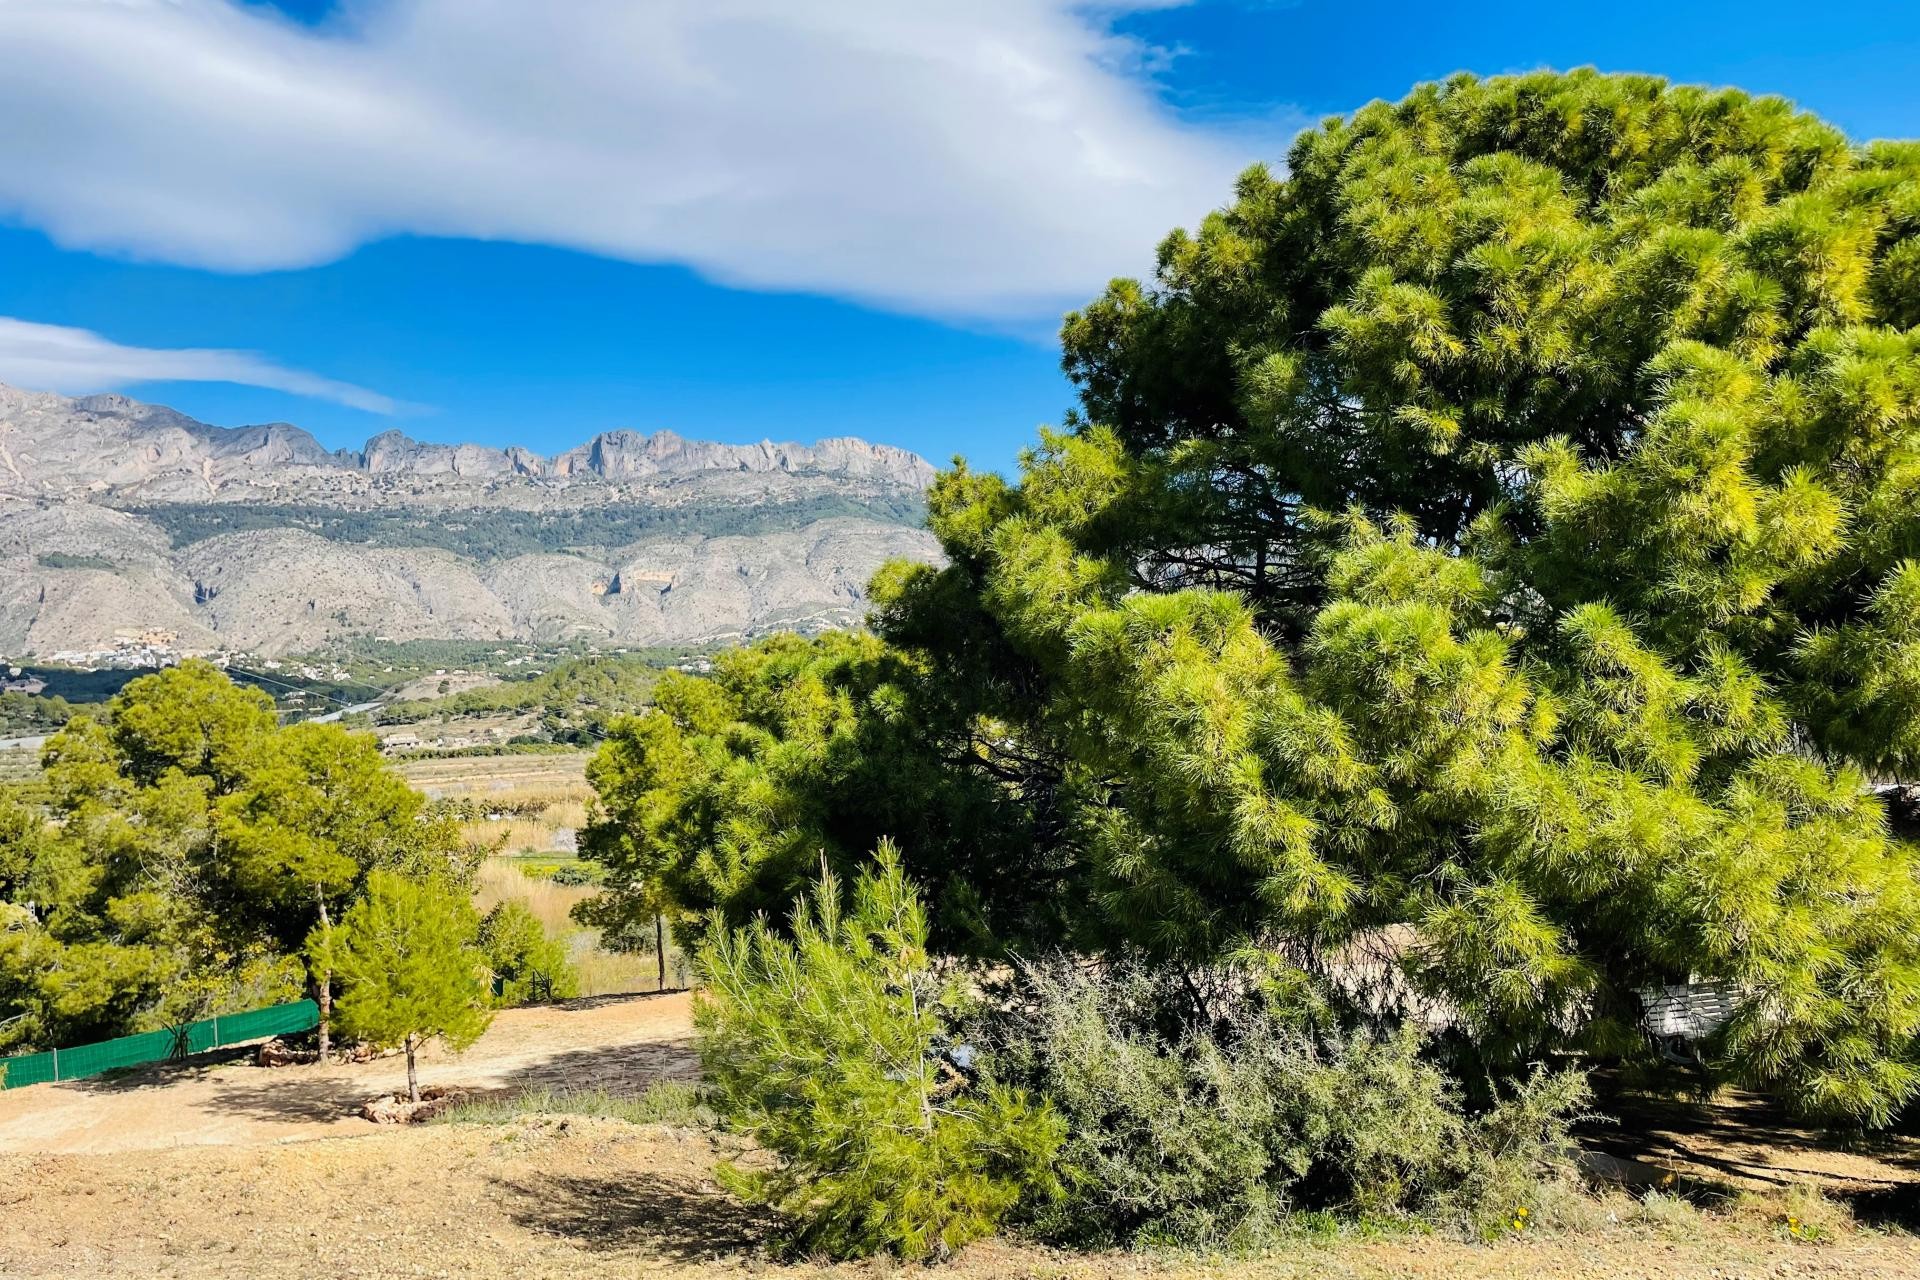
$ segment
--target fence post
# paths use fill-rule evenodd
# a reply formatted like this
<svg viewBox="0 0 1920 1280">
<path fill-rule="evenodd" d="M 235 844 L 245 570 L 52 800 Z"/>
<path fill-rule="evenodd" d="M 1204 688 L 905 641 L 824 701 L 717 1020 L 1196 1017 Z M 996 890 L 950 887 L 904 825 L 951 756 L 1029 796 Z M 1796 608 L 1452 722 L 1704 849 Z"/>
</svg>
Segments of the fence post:
<svg viewBox="0 0 1920 1280">
<path fill-rule="evenodd" d="M 57 1047 L 52 1050 L 53 1081 L 56 1082 L 60 1080 L 58 1051 Z"/>
<path fill-rule="evenodd" d="M 218 1016 L 216 1015 L 211 1019 L 212 1025 L 212 1042 L 209 1048 L 217 1048 L 222 1047 L 222 1042 L 219 1031 L 218 1024 Z"/>
</svg>

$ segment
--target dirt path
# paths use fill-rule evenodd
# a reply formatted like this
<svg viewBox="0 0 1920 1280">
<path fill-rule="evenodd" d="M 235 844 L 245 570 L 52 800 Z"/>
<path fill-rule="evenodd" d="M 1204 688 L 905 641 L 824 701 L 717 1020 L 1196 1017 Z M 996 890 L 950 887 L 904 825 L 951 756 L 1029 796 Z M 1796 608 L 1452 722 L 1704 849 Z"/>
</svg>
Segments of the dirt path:
<svg viewBox="0 0 1920 1280">
<path fill-rule="evenodd" d="M 0 1092 L 0 1153 L 104 1153 L 204 1145 L 261 1145 L 334 1136 L 362 1136 L 376 1129 L 356 1114 L 364 1099 L 405 1087 L 404 1058 L 395 1056 L 364 1064 L 260 1069 L 248 1054 L 209 1055 L 193 1063 L 163 1065 L 120 1076 L 51 1084 Z M 422 1084 L 457 1084 L 485 1090 L 598 1087 L 634 1092 L 658 1078 L 693 1074 L 687 996 L 682 992 L 658 996 L 596 997 L 555 1006 L 502 1011 L 481 1041 L 457 1058 L 430 1047 L 421 1062 Z"/>
<path fill-rule="evenodd" d="M 262 1069 L 237 1060 L 0 1093 L 0 1277 L 108 1280 L 257 1280 L 261 1277 L 458 1277 L 476 1280 L 597 1280 L 648 1275 L 678 1280 L 934 1277 L 938 1280 L 1093 1280 L 1110 1276 L 1156 1280 L 1572 1280 L 1823 1277 L 1897 1280 L 1920 1278 L 1920 1240 L 1898 1229 L 1846 1228 L 1821 1245 L 1790 1240 L 1771 1209 L 1671 1216 L 1621 1194 L 1587 1205 L 1578 1231 L 1506 1239 L 1491 1246 L 1420 1237 L 1288 1243 L 1264 1259 L 1227 1261 L 1130 1254 L 1071 1255 L 995 1240 L 933 1270 L 878 1262 L 838 1268 L 778 1263 L 771 1255 L 766 1218 L 719 1190 L 712 1175 L 734 1138 L 580 1117 L 528 1117 L 496 1125 L 374 1126 L 353 1114 L 363 1099 L 401 1084 L 404 1064 L 390 1059 L 366 1065 Z M 601 1086 L 631 1092 L 660 1077 L 692 1075 L 688 997 L 606 997 L 505 1013 L 467 1055 L 429 1057 L 423 1080 L 499 1090 Z M 1913 1188 L 1916 1147 L 1890 1139 L 1882 1150 L 1838 1152 L 1735 1112 L 1721 1109 L 1633 1125 L 1645 1135 L 1634 1149 L 1687 1171 L 1734 1164 L 1760 1187 L 1816 1169 L 1836 1188 L 1878 1200 L 1885 1184 Z M 1765 1152 L 1739 1146 L 1764 1134 Z"/>
<path fill-rule="evenodd" d="M 0 1276 L 96 1280 L 257 1280 L 261 1277 L 459 1277 L 463 1280 L 608 1280 L 638 1276 L 712 1280 L 752 1275 L 778 1280 L 832 1276 L 942 1280 L 1093 1280 L 1097 1277 L 1235 1280 L 1352 1280 L 1381 1278 L 1503 1280 L 1673 1280 L 1714 1277 L 1840 1277 L 1882 1280 L 1920 1276 L 1920 1240 L 1858 1231 L 1825 1245 L 1796 1244 L 1756 1221 L 1694 1220 L 1675 1228 L 1622 1210 L 1619 1222 L 1564 1236 L 1543 1235 L 1483 1246 L 1429 1237 L 1288 1244 L 1266 1259 L 1230 1262 L 1129 1254 L 1069 1255 L 1012 1243 L 989 1241 L 932 1270 L 880 1262 L 844 1267 L 780 1264 L 767 1254 L 765 1219 L 718 1190 L 710 1176 L 725 1139 L 604 1120 L 544 1118 L 493 1126 L 435 1125 L 261 1148 L 202 1147 L 117 1155 L 0 1156 Z"/>
</svg>

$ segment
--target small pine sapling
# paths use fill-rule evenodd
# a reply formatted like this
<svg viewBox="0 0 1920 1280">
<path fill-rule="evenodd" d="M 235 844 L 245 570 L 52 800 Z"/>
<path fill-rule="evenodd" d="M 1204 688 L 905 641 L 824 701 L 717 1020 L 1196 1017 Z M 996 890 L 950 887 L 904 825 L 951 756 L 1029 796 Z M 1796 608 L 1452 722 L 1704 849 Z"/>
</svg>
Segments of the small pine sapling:
<svg viewBox="0 0 1920 1280">
<path fill-rule="evenodd" d="M 345 987 L 335 1007 L 342 1030 L 380 1047 L 402 1047 L 406 1051 L 409 1100 L 420 1101 L 416 1062 L 418 1048 L 437 1037 L 457 1052 L 469 1046 L 483 1033 L 493 1017 L 487 1007 L 486 960 L 475 945 L 479 922 L 467 900 L 431 879 L 412 879 L 389 871 L 371 872 L 365 890 L 331 931 L 316 930 L 309 944 L 317 965 L 330 969 Z"/>
<path fill-rule="evenodd" d="M 1061 1118 L 1013 1089 L 989 1082 L 974 1088 L 942 1061 L 938 1046 L 954 1018 L 958 993 L 928 962 L 926 914 L 891 845 L 882 841 L 874 870 L 858 877 L 849 909 L 834 876 L 824 870 L 811 899 L 795 904 L 788 939 L 762 919 L 740 931 L 715 926 L 700 956 L 708 986 L 695 1010 L 703 1067 L 720 1111 L 781 1159 L 771 1171 L 722 1168 L 723 1183 L 743 1197 L 775 1207 L 791 1225 L 791 1243 L 802 1251 L 849 1257 L 888 1251 L 914 1258 L 941 1255 L 990 1232 L 1025 1196 L 1058 1194 L 1052 1161 L 1065 1135 Z"/>
</svg>

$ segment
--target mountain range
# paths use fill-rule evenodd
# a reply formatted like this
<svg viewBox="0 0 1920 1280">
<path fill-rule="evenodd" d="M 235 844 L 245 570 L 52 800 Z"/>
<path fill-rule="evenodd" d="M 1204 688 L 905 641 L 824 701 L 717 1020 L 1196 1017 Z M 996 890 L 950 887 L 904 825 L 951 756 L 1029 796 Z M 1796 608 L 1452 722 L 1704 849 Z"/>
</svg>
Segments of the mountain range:
<svg viewBox="0 0 1920 1280">
<path fill-rule="evenodd" d="M 696 644 L 780 629 L 845 625 L 862 615 L 866 579 L 889 557 L 936 558 L 935 542 L 919 525 L 933 469 L 914 453 L 850 437 L 800 444 L 731 445 L 685 439 L 671 432 L 608 431 L 553 457 L 518 448 L 426 443 L 389 430 L 357 450 L 328 450 L 306 431 L 286 423 L 225 428 L 115 394 L 73 398 L 0 386 L 0 654 L 46 657 L 84 654 L 172 637 L 170 648 L 275 654 L 314 651 L 361 638 Z"/>
</svg>

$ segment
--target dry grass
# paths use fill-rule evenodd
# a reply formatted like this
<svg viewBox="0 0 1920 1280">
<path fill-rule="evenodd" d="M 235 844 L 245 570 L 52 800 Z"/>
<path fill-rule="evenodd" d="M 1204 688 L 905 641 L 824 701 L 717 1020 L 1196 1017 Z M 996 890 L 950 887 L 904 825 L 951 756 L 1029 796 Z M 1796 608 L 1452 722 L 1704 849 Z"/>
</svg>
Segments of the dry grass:
<svg viewBox="0 0 1920 1280">
<path fill-rule="evenodd" d="M 578 754 L 448 758 L 410 761 L 398 767 L 413 785 L 438 796 L 470 796 L 493 811 L 515 815 L 464 823 L 461 830 L 467 841 L 497 851 L 478 870 L 474 899 L 476 908 L 484 912 L 509 899 L 522 902 L 550 934 L 564 942 L 581 981 L 583 996 L 654 990 L 658 982 L 658 964 L 653 952 L 617 953 L 601 947 L 599 931 L 575 923 L 571 909 L 597 892 L 592 887 L 559 885 L 544 876 L 531 875 L 511 855 L 529 855 L 533 864 L 566 862 L 571 854 L 556 840 L 562 829 L 577 831 L 585 822 L 592 791 L 583 777 L 588 752 Z M 685 986 L 688 972 L 685 957 L 669 945 L 668 985 Z"/>
<path fill-rule="evenodd" d="M 1858 1227 L 1851 1209 L 1812 1184 L 1801 1183 L 1768 1191 L 1749 1191 L 1736 1196 L 1730 1208 L 1730 1217 L 1757 1227 L 1768 1227 L 1781 1237 L 1812 1243 L 1827 1241 L 1851 1233 Z"/>
<path fill-rule="evenodd" d="M 473 790 L 471 794 L 489 804 L 517 812 L 543 812 L 559 806 L 577 806 L 583 814 L 586 803 L 593 797 L 592 789 L 583 781 L 554 781 L 526 783 L 486 790 Z"/>
<path fill-rule="evenodd" d="M 626 953 L 610 952 L 597 947 L 575 959 L 575 968 L 580 978 L 583 994 L 611 994 L 654 991 L 660 987 L 658 962 L 653 951 Z M 687 958 L 670 941 L 665 985 L 669 990 L 689 986 L 691 971 Z"/>
<path fill-rule="evenodd" d="M 538 1088 L 507 1095 L 488 1095 L 470 1098 L 435 1116 L 435 1123 L 508 1124 L 528 1117 L 585 1116 L 617 1120 L 636 1125 L 658 1125 L 694 1129 L 714 1128 L 715 1116 L 705 1105 L 698 1086 L 688 1081 L 668 1079 L 657 1082 L 638 1094 L 616 1093 L 603 1088 L 567 1089 Z"/>
<path fill-rule="evenodd" d="M 430 758 L 403 762 L 395 767 L 414 786 L 435 796 L 472 795 L 477 797 L 506 795 L 520 789 L 536 790 L 559 799 L 569 794 L 583 800 L 587 794 L 584 777 L 589 752 L 470 757 Z"/>
<path fill-rule="evenodd" d="M 540 819 L 555 826 L 569 828 L 576 831 L 585 826 L 588 819 L 588 811 L 586 798 L 565 800 L 550 804 L 540 812 Z"/>
<path fill-rule="evenodd" d="M 481 865 L 476 879 L 475 902 L 477 910 L 486 911 L 501 902 L 513 899 L 523 902 L 550 933 L 563 935 L 579 927 L 573 923 L 570 914 L 574 905 L 596 892 L 591 887 L 561 885 L 543 877 L 528 876 L 515 862 L 501 858 L 490 858 Z"/>
<path fill-rule="evenodd" d="M 504 901 L 520 900 L 552 936 L 563 939 L 581 983 L 582 996 L 654 990 L 658 984 L 658 963 L 652 951 L 629 953 L 609 951 L 600 945 L 599 931 L 576 924 L 571 915 L 574 906 L 595 894 L 593 887 L 560 885 L 543 877 L 529 876 L 516 862 L 492 857 L 482 864 L 476 880 L 475 906 L 483 912 Z M 669 944 L 668 985 L 685 986 L 688 968 L 684 957 Z"/>
<path fill-rule="evenodd" d="M 471 843 L 492 849 L 502 855 L 527 854 L 566 857 L 572 857 L 571 844 L 562 845 L 558 840 L 560 826 L 538 818 L 504 818 L 496 821 L 481 820 L 464 823 L 460 827 L 463 838 Z"/>
</svg>

